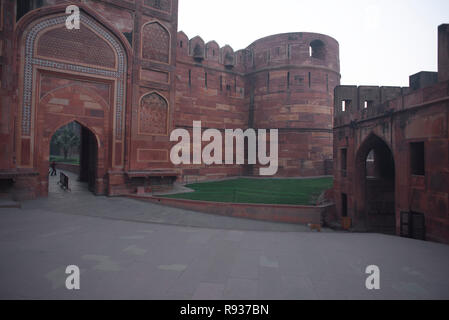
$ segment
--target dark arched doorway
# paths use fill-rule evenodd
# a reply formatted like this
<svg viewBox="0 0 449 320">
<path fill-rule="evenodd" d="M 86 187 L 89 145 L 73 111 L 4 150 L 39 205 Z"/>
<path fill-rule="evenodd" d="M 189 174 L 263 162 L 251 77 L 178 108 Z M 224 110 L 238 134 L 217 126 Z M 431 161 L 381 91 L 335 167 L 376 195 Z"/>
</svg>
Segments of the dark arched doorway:
<svg viewBox="0 0 449 320">
<path fill-rule="evenodd" d="M 94 165 L 83 165 L 83 160 L 92 156 L 82 157 L 80 163 L 82 180 L 90 181 L 90 189 L 99 195 L 106 194 L 115 194 L 111 183 L 121 184 L 126 178 L 125 173 L 128 128 L 126 119 L 131 100 L 128 91 L 130 79 L 127 75 L 131 69 L 132 50 L 125 36 L 86 5 L 79 2 L 80 16 L 80 29 L 75 31 L 67 29 L 65 24 L 67 19 L 66 5 L 45 6 L 45 10 L 34 10 L 21 17 L 16 26 L 15 39 L 18 61 L 16 71 L 21 82 L 17 91 L 18 98 L 15 146 L 17 168 L 33 174 L 26 186 L 31 197 L 48 196 L 49 188 L 48 170 L 50 140 L 57 128 L 75 120 L 87 127 L 94 133 L 97 140 L 98 158 L 89 163 L 97 163 L 97 170 L 92 169 Z M 65 51 L 68 42 L 78 44 Z M 85 48 L 96 48 L 89 51 Z M 112 174 L 115 179 L 109 179 Z"/>
<path fill-rule="evenodd" d="M 363 224 L 367 231 L 391 234 L 396 234 L 395 195 L 395 165 L 393 155 L 388 145 L 380 138 L 374 134 L 369 136 L 361 146 L 357 155 L 357 170 L 358 184 L 357 188 L 360 196 L 359 215 L 359 220 Z"/>
<path fill-rule="evenodd" d="M 97 168 L 98 150 L 97 141 L 95 135 L 87 128 L 82 126 L 81 129 L 80 161 L 80 171 L 79 180 L 82 182 L 87 182 L 89 191 L 95 192 L 96 188 Z"/>
<path fill-rule="evenodd" d="M 90 192 L 96 193 L 96 187 L 98 160 L 98 145 L 96 136 L 91 130 L 76 121 L 74 121 L 56 130 L 50 141 L 50 163 L 55 162 L 58 170 L 68 174 L 73 177 L 76 177 L 77 182 L 85 183 L 85 185 Z"/>
</svg>

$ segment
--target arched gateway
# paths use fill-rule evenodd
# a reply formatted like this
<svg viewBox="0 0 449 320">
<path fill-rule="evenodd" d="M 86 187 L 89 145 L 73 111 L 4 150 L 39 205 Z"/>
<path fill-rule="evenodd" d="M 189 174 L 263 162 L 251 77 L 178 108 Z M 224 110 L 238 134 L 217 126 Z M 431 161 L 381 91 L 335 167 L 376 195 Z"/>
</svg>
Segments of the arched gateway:
<svg viewBox="0 0 449 320">
<path fill-rule="evenodd" d="M 50 140 L 56 130 L 66 124 L 76 121 L 89 129 L 97 141 L 98 149 L 95 171 L 96 180 L 91 183 L 93 191 L 97 194 L 106 194 L 108 185 L 108 171 L 123 171 L 125 164 L 125 122 L 127 75 L 127 55 L 122 40 L 118 37 L 98 19 L 83 9 L 80 16 L 81 20 L 80 29 L 69 30 L 66 26 L 67 13 L 61 9 L 46 10 L 47 15 L 41 16 L 31 13 L 21 20 L 23 32 L 19 35 L 18 44 L 20 49 L 21 67 L 20 80 L 21 84 L 17 144 L 18 148 L 17 157 L 18 168 L 31 169 L 39 174 L 38 181 L 38 195 L 48 195 L 48 180 L 49 146 Z"/>
<path fill-rule="evenodd" d="M 261 164 L 208 164 L 176 165 L 169 158 L 174 143 L 170 140 L 170 133 L 177 129 L 192 130 L 194 121 L 203 121 L 203 127 L 222 131 L 228 129 L 278 129 L 280 135 L 278 176 L 318 176 L 331 173 L 332 143 L 332 111 L 333 91 L 340 81 L 339 43 L 331 37 L 317 33 L 297 32 L 274 35 L 257 40 L 243 50 L 235 51 L 229 46 L 220 47 L 212 42 L 206 43 L 199 37 L 189 38 L 182 32 L 177 33 L 178 0 L 150 1 L 57 1 L 1 1 L 4 20 L 1 33 L 3 74 L 0 92 L 2 99 L 0 133 L 5 152 L 0 152 L 0 181 L 0 192 L 5 189 L 18 199 L 35 198 L 47 194 L 48 141 L 56 128 L 73 121 L 81 123 L 96 135 L 99 141 L 96 192 L 112 196 L 127 195 L 171 188 L 174 180 L 213 180 L 244 175 L 258 175 Z M 65 12 L 69 3 L 79 7 L 81 14 L 80 29 L 68 30 L 65 25 L 70 16 Z M 312 44 L 315 50 L 310 57 L 308 48 Z"/>
<path fill-rule="evenodd" d="M 359 203 L 357 221 L 359 225 L 363 226 L 370 231 L 391 234 L 395 234 L 396 230 L 395 197 L 395 165 L 393 155 L 390 148 L 387 143 L 376 135 L 370 134 L 362 144 L 359 149 L 356 156 L 356 189 L 358 194 L 357 198 Z"/>
</svg>

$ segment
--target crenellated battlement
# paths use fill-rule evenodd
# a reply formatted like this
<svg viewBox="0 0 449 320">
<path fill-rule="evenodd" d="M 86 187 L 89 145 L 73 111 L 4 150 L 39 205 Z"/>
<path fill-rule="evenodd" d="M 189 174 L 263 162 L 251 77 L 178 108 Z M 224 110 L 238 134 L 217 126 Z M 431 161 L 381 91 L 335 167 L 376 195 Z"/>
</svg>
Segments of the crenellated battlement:
<svg viewBox="0 0 449 320">
<path fill-rule="evenodd" d="M 116 0 L 77 1 L 83 19 L 80 31 L 68 33 L 63 22 L 66 15 L 66 6 L 54 0 L 25 0 L 21 1 L 2 1 L 5 22 L 1 41 L 6 49 L 1 52 L 4 68 L 1 91 L 9 117 L 4 121 L 10 128 L 23 124 L 25 136 L 8 129 L 1 139 L 8 142 L 9 150 L 20 150 L 20 154 L 0 158 L 0 163 L 4 168 L 16 169 L 16 162 L 42 173 L 38 183 L 45 186 L 47 175 L 45 153 L 36 153 L 28 133 L 37 136 L 36 146 L 48 145 L 42 137 L 48 137 L 53 130 L 74 119 L 88 127 L 97 128 L 100 133 L 98 139 L 104 147 L 98 163 L 100 176 L 108 175 L 104 184 L 98 185 L 100 192 L 115 195 L 135 191 L 139 179 L 163 173 L 189 179 L 217 179 L 223 177 L 258 174 L 257 167 L 243 165 L 213 166 L 197 165 L 175 166 L 170 160 L 170 133 L 179 128 L 191 130 L 194 122 L 201 121 L 202 128 L 227 129 L 279 129 L 279 176 L 310 176 L 330 174 L 329 167 L 332 157 L 333 92 L 340 83 L 339 44 L 335 39 L 322 34 L 301 32 L 272 35 L 255 41 L 241 50 L 196 36 L 190 37 L 178 29 L 178 1 Z M 36 24 L 43 29 L 36 47 L 25 51 L 26 37 Z M 34 53 L 49 60 L 51 64 L 37 66 L 27 65 Z M 104 81 L 113 66 L 119 66 L 120 82 Z M 38 97 L 50 92 L 49 100 L 34 99 L 29 103 L 24 103 L 29 96 Z M 23 118 L 14 116 L 16 111 L 25 111 Z M 74 42 L 78 51 L 67 50 Z M 12 51 L 6 44 L 17 43 Z M 120 48 L 119 53 L 111 52 L 110 48 Z M 57 29 L 47 21 L 58 24 Z M 60 67 L 63 62 L 71 68 Z"/>
<path fill-rule="evenodd" d="M 340 67 L 339 60 L 339 45 L 337 41 L 331 37 L 322 34 L 314 33 L 297 32 L 295 33 L 286 33 L 269 36 L 258 40 L 254 42 L 247 48 L 252 54 L 250 68 L 254 71 L 283 66 L 302 68 L 318 68 L 339 74 Z"/>
<path fill-rule="evenodd" d="M 183 31 L 179 31 L 177 37 L 177 59 L 180 61 L 201 64 L 207 67 L 219 67 L 229 71 L 233 71 L 243 73 L 251 73 L 284 67 L 292 69 L 309 68 L 316 68 L 334 73 L 340 76 L 339 71 L 339 43 L 334 39 L 325 35 L 314 33 L 288 33 L 269 36 L 258 40 L 254 42 L 246 48 L 236 51 L 231 46 L 227 45 L 220 47 L 216 41 L 210 41 L 206 43 L 200 36 L 196 36 L 190 39 Z"/>
<path fill-rule="evenodd" d="M 229 45 L 221 46 L 215 41 L 205 42 L 199 35 L 190 39 L 182 30 L 177 37 L 176 125 L 184 127 L 190 127 L 192 120 L 203 119 L 205 127 L 225 128 L 279 128 L 280 134 L 279 176 L 326 175 L 326 164 L 332 157 L 332 128 L 333 110 L 332 106 L 334 87 L 340 84 L 339 43 L 334 39 L 325 35 L 314 33 L 289 33 L 273 35 L 257 40 L 244 49 L 236 51 Z M 191 171 L 191 175 L 205 173 L 206 168 L 199 171 Z"/>
<path fill-rule="evenodd" d="M 418 88 L 408 87 L 387 87 L 365 86 L 336 86 L 334 94 L 334 127 L 336 128 L 362 121 L 388 116 L 398 112 L 424 105 L 432 103 L 437 100 L 435 97 L 444 97 L 449 91 L 449 82 L 433 82 Z M 422 73 L 410 77 L 411 81 Z"/>
<path fill-rule="evenodd" d="M 350 220 L 353 230 L 408 235 L 413 238 L 449 242 L 448 197 L 449 129 L 449 24 L 438 27 L 438 47 L 439 57 L 438 72 L 423 71 L 410 76 L 409 87 L 363 86 L 337 86 L 334 91 L 333 157 L 334 161 L 334 198 L 336 205 L 336 219 Z M 420 226 L 415 222 L 403 229 L 404 216 L 409 222 L 419 215 L 422 219 Z"/>
<path fill-rule="evenodd" d="M 449 90 L 448 84 L 449 46 L 449 24 L 441 24 L 438 29 L 438 72 L 423 71 L 409 76 L 409 87 L 365 86 L 336 86 L 334 93 L 334 127 L 339 127 L 355 123 L 356 122 L 383 116 L 432 102 L 436 96 L 445 96 Z"/>
<path fill-rule="evenodd" d="M 334 94 L 334 104 L 335 126 L 339 126 L 350 123 L 353 121 L 372 117 L 389 112 L 396 107 L 389 103 L 389 102 L 410 92 L 410 88 L 378 86 L 336 86 Z"/>
<path fill-rule="evenodd" d="M 216 41 L 210 41 L 206 43 L 200 36 L 196 36 L 190 39 L 188 37 L 183 31 L 178 32 L 177 45 L 177 59 L 180 61 L 198 64 L 210 67 L 221 68 L 230 71 L 242 72 L 244 70 L 245 60 L 238 58 L 244 55 L 241 50 L 234 52 L 234 50 L 231 46 L 227 45 L 220 47 Z"/>
</svg>

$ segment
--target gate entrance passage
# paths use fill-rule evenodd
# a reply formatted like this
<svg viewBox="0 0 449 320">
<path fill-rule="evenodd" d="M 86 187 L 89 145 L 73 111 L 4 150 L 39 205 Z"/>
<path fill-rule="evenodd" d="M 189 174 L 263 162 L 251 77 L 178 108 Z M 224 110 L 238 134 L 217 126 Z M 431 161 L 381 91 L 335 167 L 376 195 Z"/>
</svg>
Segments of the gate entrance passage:
<svg viewBox="0 0 449 320">
<path fill-rule="evenodd" d="M 360 221 L 362 221 L 367 231 L 391 234 L 395 234 L 396 227 L 395 208 L 395 166 L 392 152 L 386 143 L 381 139 L 375 135 L 370 135 L 359 150 L 358 157 L 358 176 L 363 200 Z"/>
<path fill-rule="evenodd" d="M 58 177 L 62 172 L 66 178 L 64 181 L 69 180 L 68 185 L 59 181 L 60 185 L 69 191 L 71 188 L 70 184 L 74 183 L 73 177 L 76 177 L 76 181 L 83 183 L 87 183 L 87 186 L 90 192 L 96 193 L 96 184 L 98 168 L 98 145 L 96 136 L 91 130 L 75 121 L 62 127 L 56 131 L 51 140 L 50 147 L 50 168 L 55 163 L 58 170 Z"/>
</svg>

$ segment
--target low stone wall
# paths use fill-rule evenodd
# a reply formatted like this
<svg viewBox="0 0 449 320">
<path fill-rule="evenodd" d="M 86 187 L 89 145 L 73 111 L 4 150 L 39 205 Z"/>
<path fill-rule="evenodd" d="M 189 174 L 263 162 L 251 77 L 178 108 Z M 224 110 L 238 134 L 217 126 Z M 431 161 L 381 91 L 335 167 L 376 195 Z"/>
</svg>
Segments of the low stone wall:
<svg viewBox="0 0 449 320">
<path fill-rule="evenodd" d="M 135 199 L 172 207 L 218 215 L 243 218 L 266 221 L 299 224 L 321 224 L 324 220 L 326 215 L 333 210 L 334 204 L 318 206 L 275 205 L 255 204 L 244 204 L 228 203 L 212 202 L 177 199 L 173 199 L 157 197 L 131 195 L 127 197 Z"/>
<path fill-rule="evenodd" d="M 39 177 L 39 173 L 30 171 L 28 172 L 16 172 L 4 172 L 1 176 L 0 174 L 0 179 L 9 180 L 10 182 L 1 191 L 0 198 L 7 198 L 16 201 L 32 200 L 37 198 L 37 192 L 40 186 Z"/>
<path fill-rule="evenodd" d="M 80 171 L 80 169 L 79 165 L 63 163 L 56 163 L 56 166 L 57 170 L 61 170 L 66 171 L 79 175 Z"/>
</svg>

